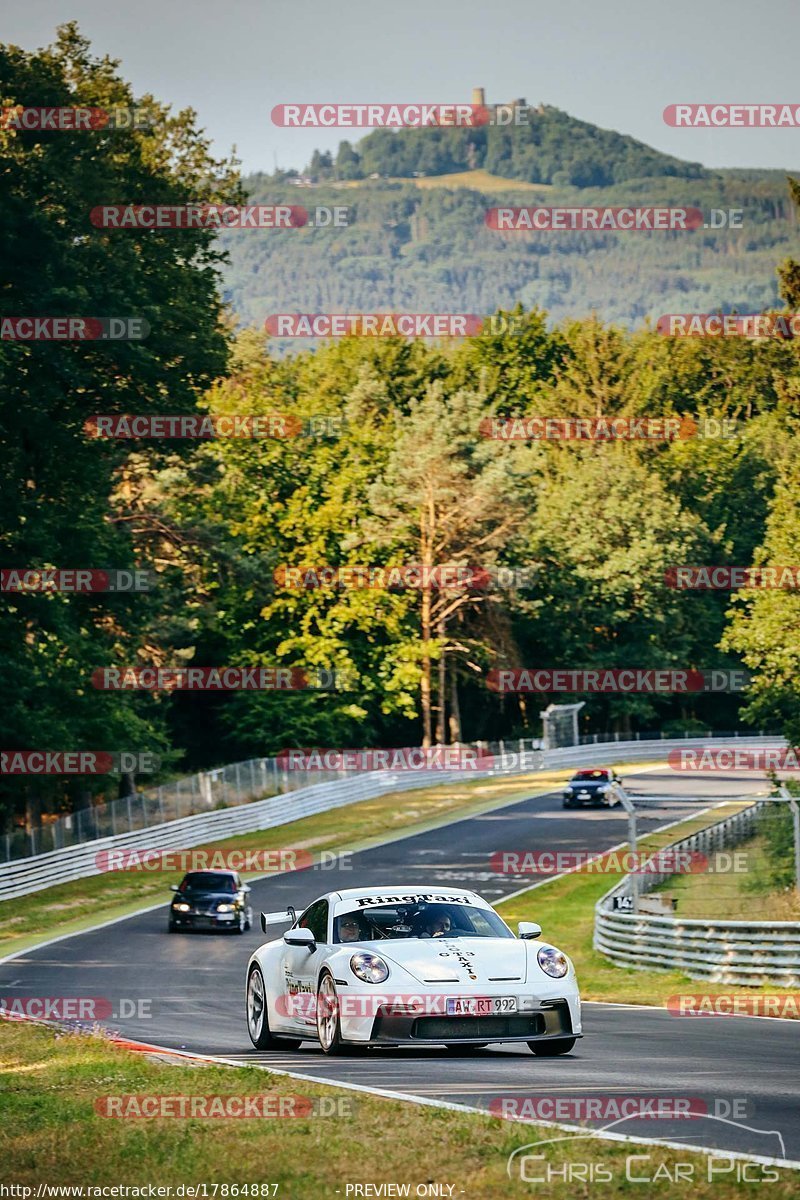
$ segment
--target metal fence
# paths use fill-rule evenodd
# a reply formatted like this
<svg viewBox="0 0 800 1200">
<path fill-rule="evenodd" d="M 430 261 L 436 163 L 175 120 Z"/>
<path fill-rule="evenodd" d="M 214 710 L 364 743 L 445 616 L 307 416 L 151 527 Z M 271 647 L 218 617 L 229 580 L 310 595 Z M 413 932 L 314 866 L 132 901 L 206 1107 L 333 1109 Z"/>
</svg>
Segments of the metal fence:
<svg viewBox="0 0 800 1200">
<path fill-rule="evenodd" d="M 200 772 L 108 802 L 98 803 L 28 828 L 17 827 L 0 835 L 0 864 L 74 846 L 85 842 L 152 827 L 192 815 L 247 804 L 254 800 L 295 791 L 313 784 L 355 777 L 353 770 L 288 770 L 280 758 L 263 757 L 232 764 L 205 772 Z M 545 748 L 542 739 L 524 738 L 475 743 L 473 748 L 481 755 L 496 758 L 502 763 L 519 756 L 521 770 L 544 766 L 544 758 L 538 757 Z M 651 741 L 665 741 L 663 734 L 656 732 L 636 734 L 627 740 L 618 734 L 597 734 L 581 737 L 580 746 L 597 747 L 598 752 L 613 746 L 614 750 Z M 730 737 L 749 742 L 774 735 L 721 734 L 709 731 L 705 736 L 716 741 Z M 670 745 L 692 744 L 697 740 L 686 737 L 667 739 Z M 545 757 L 574 751 L 579 747 L 564 747 L 558 750 L 547 751 Z"/>
<path fill-rule="evenodd" d="M 632 896 L 632 878 L 627 876 L 599 900 L 595 908 L 594 947 L 618 965 L 640 969 L 680 971 L 691 978 L 741 986 L 772 984 L 784 987 L 800 987 L 800 922 L 772 922 L 733 920 L 691 919 L 615 910 L 617 898 Z M 669 846 L 670 856 L 695 853 L 707 855 L 737 845 L 754 834 L 767 802 L 761 802 Z M 647 871 L 638 875 L 638 892 L 649 891 L 670 878 L 675 871 Z"/>
<path fill-rule="evenodd" d="M 238 806 L 273 795 L 286 794 L 315 784 L 356 777 L 360 772 L 343 769 L 288 769 L 282 758 L 258 758 L 191 775 L 105 803 L 99 803 L 27 829 L 18 827 L 0 836 L 0 863 L 21 859 L 120 834 L 149 828 L 196 814 Z M 540 764 L 536 755 L 543 748 L 540 739 L 520 739 L 512 742 L 478 743 L 475 748 L 482 755 L 504 759 L 511 755 L 530 756 L 529 770 Z"/>
<path fill-rule="evenodd" d="M 674 748 L 707 744 L 704 739 L 650 742 L 622 742 L 541 752 L 529 739 L 520 743 L 482 744 L 483 756 L 492 755 L 492 764 L 488 769 L 453 771 L 378 771 L 342 773 L 342 777 L 322 782 L 319 772 L 286 771 L 285 787 L 257 801 L 247 789 L 252 779 L 239 763 L 238 777 L 242 795 L 251 800 L 226 807 L 209 803 L 202 812 L 170 819 L 164 805 L 137 806 L 131 796 L 131 824 L 122 830 L 0 864 L 0 900 L 29 893 L 55 884 L 99 873 L 97 855 L 114 848 L 187 849 L 223 838 L 269 828 L 373 796 L 447 783 L 502 775 L 527 774 L 542 768 L 574 767 L 605 760 L 646 759 Z M 784 745 L 780 740 L 754 737 L 746 745 Z M 236 765 L 224 769 L 236 781 Z M 156 816 L 155 824 L 144 824 L 147 815 Z M 199 791 L 213 801 L 215 791 Z M 315 783 L 307 784 L 309 775 L 315 776 Z M 277 781 L 267 773 L 271 786 Z M 277 783 L 285 783 L 280 774 Z"/>
</svg>

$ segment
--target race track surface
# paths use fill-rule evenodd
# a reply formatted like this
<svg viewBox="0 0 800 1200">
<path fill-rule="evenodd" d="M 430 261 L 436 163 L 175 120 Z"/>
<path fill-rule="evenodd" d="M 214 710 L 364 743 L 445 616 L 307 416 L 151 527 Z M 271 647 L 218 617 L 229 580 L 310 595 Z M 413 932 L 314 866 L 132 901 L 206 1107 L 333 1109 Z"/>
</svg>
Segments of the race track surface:
<svg viewBox="0 0 800 1200">
<path fill-rule="evenodd" d="M 0 997 L 64 996 L 109 998 L 114 1010 L 107 1027 L 140 1041 L 289 1070 L 329 1083 L 343 1082 L 495 1109 L 502 1101 L 530 1099 L 546 1105 L 560 1098 L 691 1097 L 705 1102 L 709 1117 L 691 1120 L 630 1119 L 611 1125 L 608 1115 L 590 1124 L 622 1134 L 800 1161 L 800 1025 L 787 1021 L 723 1017 L 677 1018 L 663 1010 L 595 1004 L 584 1007 L 584 1037 L 569 1055 L 547 1061 L 509 1043 L 462 1059 L 433 1050 L 361 1050 L 346 1058 L 327 1059 L 309 1042 L 295 1052 L 257 1053 L 250 1045 L 244 1020 L 244 971 L 250 953 L 263 939 L 256 913 L 294 904 L 299 910 L 317 896 L 338 887 L 432 885 L 464 886 L 496 901 L 536 881 L 535 877 L 504 876 L 491 871 L 490 858 L 498 850 L 602 850 L 626 841 L 628 825 L 624 811 L 562 810 L 559 794 L 550 793 L 352 855 L 348 869 L 310 869 L 252 882 L 255 928 L 244 935 L 166 933 L 168 891 L 164 907 L 33 950 L 0 965 Z M 764 781 L 754 775 L 679 776 L 666 770 L 625 774 L 626 788 L 642 806 L 638 831 L 645 833 L 723 799 L 767 793 Z M 685 990 L 703 991 L 701 982 Z"/>
</svg>

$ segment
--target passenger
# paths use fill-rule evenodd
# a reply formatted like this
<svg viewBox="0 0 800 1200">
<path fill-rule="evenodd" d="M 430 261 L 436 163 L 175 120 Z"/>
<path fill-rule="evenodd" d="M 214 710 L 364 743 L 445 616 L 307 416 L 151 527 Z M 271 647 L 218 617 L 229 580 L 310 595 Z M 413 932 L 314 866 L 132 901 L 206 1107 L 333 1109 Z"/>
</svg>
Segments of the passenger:
<svg viewBox="0 0 800 1200">
<path fill-rule="evenodd" d="M 446 914 L 441 914 L 430 919 L 426 927 L 426 931 L 420 936 L 425 937 L 440 937 L 445 935 L 450 932 L 451 926 L 450 917 Z"/>
</svg>

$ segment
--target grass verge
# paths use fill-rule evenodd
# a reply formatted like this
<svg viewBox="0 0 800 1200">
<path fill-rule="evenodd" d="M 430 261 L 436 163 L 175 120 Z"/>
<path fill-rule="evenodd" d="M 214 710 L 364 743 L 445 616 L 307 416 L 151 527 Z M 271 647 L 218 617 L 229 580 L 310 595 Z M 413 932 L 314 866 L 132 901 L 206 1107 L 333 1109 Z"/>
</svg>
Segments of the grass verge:
<svg viewBox="0 0 800 1200">
<path fill-rule="evenodd" d="M 707 917 L 726 920 L 800 921 L 800 894 L 795 888 L 773 889 L 769 883 L 772 864 L 766 852 L 767 840 L 763 835 L 758 835 L 736 846 L 726 857 L 744 855 L 742 870 L 722 870 L 717 873 L 687 873 L 674 876 L 656 889 L 659 894 L 677 899 L 677 914 L 688 919 Z"/>
<path fill-rule="evenodd" d="M 347 1196 L 347 1184 L 406 1184 L 414 1197 L 420 1184 L 450 1184 L 454 1190 L 437 1193 L 470 1200 L 539 1195 L 539 1187 L 506 1175 L 506 1161 L 513 1150 L 559 1133 L 476 1114 L 424 1107 L 286 1078 L 253 1068 L 172 1065 L 125 1050 L 97 1037 L 55 1033 L 48 1029 L 3 1020 L 0 1024 L 0 1092 L 5 1118 L 0 1127 L 0 1157 L 4 1182 L 34 1188 L 41 1184 L 90 1187 L 121 1185 L 137 1187 L 182 1185 L 279 1185 L 267 1194 L 288 1198 Z M 556 1169 L 567 1163 L 602 1162 L 613 1180 L 591 1184 L 593 1198 L 641 1195 L 641 1184 L 626 1179 L 626 1156 L 648 1154 L 646 1161 L 637 1158 L 632 1174 L 654 1178 L 653 1190 L 674 1176 L 677 1163 L 692 1164 L 693 1195 L 724 1200 L 752 1193 L 753 1184 L 735 1183 L 735 1169 L 709 1182 L 710 1159 L 693 1152 L 583 1140 L 534 1148 Z M 337 1115 L 306 1118 L 109 1118 L 97 1111 L 96 1102 L 107 1096 L 253 1096 L 325 1098 Z M 785 1200 L 798 1193 L 796 1172 L 763 1167 L 774 1174 L 769 1197 Z M 547 1190 L 558 1196 L 589 1195 L 589 1187 L 557 1179 Z M 347 1104 L 341 1114 L 332 1100 Z M 661 1196 L 677 1194 L 662 1185 Z"/>
<path fill-rule="evenodd" d="M 283 848 L 306 849 L 316 853 L 327 850 L 357 850 L 394 837 L 410 835 L 496 807 L 525 799 L 532 794 L 560 786 L 572 772 L 564 769 L 445 785 L 376 797 L 269 829 L 209 843 L 194 850 L 277 850 Z M 127 871 L 107 873 L 64 884 L 0 903 L 0 957 L 23 950 L 48 938 L 78 932 L 94 924 L 120 917 L 169 899 L 169 885 L 180 881 L 181 873 Z M 639 770 L 659 764 L 642 762 L 634 767 Z M 634 764 L 618 764 L 617 770 L 633 769 Z M 291 793 L 287 794 L 287 806 L 291 805 Z"/>
<path fill-rule="evenodd" d="M 668 997 L 682 991 L 745 996 L 774 993 L 776 987 L 748 988 L 693 980 L 679 971 L 665 972 L 627 968 L 616 965 L 593 948 L 594 908 L 596 903 L 621 877 L 599 871 L 589 872 L 582 870 L 559 878 L 543 887 L 536 887 L 496 906 L 503 919 L 513 927 L 519 920 L 534 920 L 542 925 L 544 939 L 561 947 L 574 962 L 583 1000 L 664 1006 Z M 746 805 L 748 801 L 730 803 L 666 831 L 649 835 L 640 841 L 640 850 L 653 852 L 707 825 L 714 824 Z"/>
</svg>

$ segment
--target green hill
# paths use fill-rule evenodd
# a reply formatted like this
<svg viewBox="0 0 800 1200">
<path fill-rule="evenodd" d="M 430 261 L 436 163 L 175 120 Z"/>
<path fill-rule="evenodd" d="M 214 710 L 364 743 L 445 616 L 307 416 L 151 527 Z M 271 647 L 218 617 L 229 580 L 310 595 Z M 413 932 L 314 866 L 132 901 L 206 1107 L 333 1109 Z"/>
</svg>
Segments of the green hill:
<svg viewBox="0 0 800 1200">
<path fill-rule="evenodd" d="M 542 106 L 520 110 L 527 122 L 513 126 L 488 125 L 475 127 L 373 130 L 354 146 L 343 140 L 336 155 L 315 153 L 305 173 L 316 181 L 365 179 L 373 175 L 401 178 L 438 175 L 477 169 L 522 182 L 581 187 L 600 187 L 644 177 L 672 176 L 684 178 L 701 178 L 712 174 L 697 163 L 688 163 L 662 153 L 626 135 L 581 121 L 554 107 Z"/>
<path fill-rule="evenodd" d="M 224 296 L 245 324 L 262 325 L 268 314 L 281 312 L 388 311 L 492 313 L 500 308 L 543 306 L 555 321 L 596 313 L 604 320 L 634 327 L 668 312 L 757 311 L 779 302 L 775 264 L 796 250 L 796 216 L 782 172 L 710 170 L 666 156 L 624 135 L 599 129 L 549 107 L 531 112 L 531 127 L 374 131 L 334 159 L 316 152 L 308 173 L 255 174 L 244 181 L 253 202 L 349 206 L 349 226 L 249 232 L 232 229 L 221 236 L 230 256 Z M 710 210 L 741 210 L 741 227 L 702 228 L 687 232 L 543 232 L 504 234 L 485 227 L 486 208 L 502 204 L 564 206 L 698 206 L 710 224 Z"/>
<path fill-rule="evenodd" d="M 463 188 L 419 189 L 412 184 L 379 184 L 354 189 L 265 187 L 251 189 L 257 201 L 351 206 L 349 228 L 251 232 L 235 229 L 222 236 L 231 258 L 225 277 L 225 297 L 245 324 L 262 325 L 269 313 L 346 311 L 491 312 L 517 304 L 546 307 L 554 321 L 596 312 L 604 319 L 634 326 L 668 312 L 723 310 L 757 311 L 778 301 L 775 264 L 797 249 L 797 232 L 791 216 L 785 180 L 750 181 L 723 178 L 690 187 L 673 183 L 611 189 L 599 197 L 597 192 L 548 194 L 546 203 L 677 203 L 743 210 L 743 228 L 670 233 L 497 233 L 484 226 L 485 209 L 500 202 L 530 204 L 529 193 L 484 194 Z"/>
</svg>

